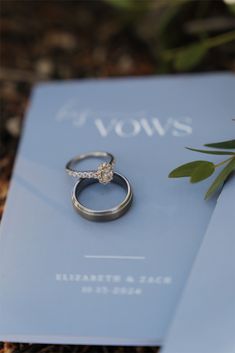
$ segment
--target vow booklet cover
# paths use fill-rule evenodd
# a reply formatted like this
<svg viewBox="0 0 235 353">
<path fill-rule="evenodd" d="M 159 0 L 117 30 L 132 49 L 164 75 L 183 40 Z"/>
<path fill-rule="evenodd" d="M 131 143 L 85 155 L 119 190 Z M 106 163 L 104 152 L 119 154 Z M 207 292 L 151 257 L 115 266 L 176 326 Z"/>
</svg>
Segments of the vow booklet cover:
<svg viewBox="0 0 235 353">
<path fill-rule="evenodd" d="M 77 81 L 71 82 L 41 84 L 35 88 L 25 124 L 16 162 L 0 233 L 0 340 L 24 342 L 154 346 L 162 343 L 204 235 L 215 204 L 215 199 L 205 202 L 202 197 L 212 180 L 206 181 L 192 186 L 186 179 L 168 179 L 168 173 L 179 164 L 205 158 L 185 149 L 184 146 L 199 147 L 204 143 L 232 138 L 232 127 L 235 108 L 234 94 L 235 80 L 233 75 L 225 74 L 210 75 Z M 72 208 L 71 195 L 75 180 L 65 172 L 65 164 L 72 156 L 91 151 L 108 151 L 116 156 L 116 171 L 126 176 L 132 185 L 134 198 L 132 207 L 124 216 L 114 221 L 97 223 L 84 219 Z M 87 188 L 82 195 L 83 203 L 93 208 L 113 205 L 123 197 L 121 189 L 112 184 Z M 213 157 L 214 161 L 220 161 L 219 157 Z"/>
<path fill-rule="evenodd" d="M 209 226 L 194 264 L 175 316 L 167 337 L 165 346 L 162 353 L 235 353 L 235 285 L 234 281 L 235 277 L 235 268 L 234 264 L 235 254 L 235 173 L 226 184 L 219 199 L 210 221 Z"/>
</svg>

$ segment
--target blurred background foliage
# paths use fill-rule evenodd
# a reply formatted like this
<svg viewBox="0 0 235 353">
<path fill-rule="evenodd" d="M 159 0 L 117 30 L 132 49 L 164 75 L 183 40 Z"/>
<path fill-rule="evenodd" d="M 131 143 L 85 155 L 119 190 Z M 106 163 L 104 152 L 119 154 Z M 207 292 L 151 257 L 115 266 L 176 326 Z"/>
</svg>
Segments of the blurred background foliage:
<svg viewBox="0 0 235 353">
<path fill-rule="evenodd" d="M 24 114 L 28 105 L 32 86 L 39 81 L 78 79 L 89 77 L 106 77 L 185 73 L 190 72 L 222 71 L 226 70 L 235 71 L 235 0 L 95 0 L 0 0 L 0 218 L 3 211 L 16 150 L 18 143 Z M 157 352 L 157 348 L 149 347 L 87 347 L 52 345 L 48 346 L 29 344 L 11 344 L 0 342 L 0 353 L 25 352 L 106 352 L 121 353 L 133 351 L 140 352 Z"/>
<path fill-rule="evenodd" d="M 235 1 L 203 1 L 175 0 L 158 1 L 118 0 L 106 0 L 106 2 L 119 10 L 120 20 L 124 26 L 129 26 L 134 33 L 146 43 L 156 62 L 156 73 L 183 72 L 198 70 L 203 71 L 207 70 L 234 69 L 235 45 Z"/>
<path fill-rule="evenodd" d="M 66 0 L 1 0 L 1 68 L 5 78 L 16 77 L 8 69 L 16 69 L 25 70 L 25 81 L 47 79 L 62 79 L 95 76 L 155 74 L 198 71 L 225 70 L 235 70 L 235 0 L 95 0 L 74 1 Z"/>
</svg>

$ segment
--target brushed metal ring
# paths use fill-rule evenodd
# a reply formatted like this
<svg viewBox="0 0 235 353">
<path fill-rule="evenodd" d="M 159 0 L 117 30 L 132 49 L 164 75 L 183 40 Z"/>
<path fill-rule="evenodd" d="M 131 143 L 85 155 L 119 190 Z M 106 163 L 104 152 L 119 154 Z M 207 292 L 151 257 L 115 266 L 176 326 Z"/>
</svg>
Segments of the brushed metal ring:
<svg viewBox="0 0 235 353">
<path fill-rule="evenodd" d="M 83 217 L 91 221 L 109 221 L 114 220 L 120 217 L 126 213 L 130 207 L 132 203 L 133 197 L 132 189 L 130 184 L 127 178 L 118 173 L 114 173 L 113 177 L 112 182 L 117 184 L 124 188 L 126 192 L 126 195 L 123 201 L 119 204 L 109 209 L 101 210 L 97 210 L 91 209 L 83 205 L 79 200 L 79 195 L 81 192 L 83 190 L 91 184 L 98 183 L 98 179 L 79 179 L 77 183 L 75 184 L 72 195 L 72 201 L 73 205 L 78 213 Z"/>
<path fill-rule="evenodd" d="M 81 178 L 87 178 L 98 179 L 99 182 L 103 184 L 108 184 L 106 183 L 112 182 L 111 181 L 113 177 L 113 169 L 115 162 L 114 156 L 110 153 L 106 152 L 96 151 L 94 152 L 90 152 L 78 155 L 70 160 L 68 162 L 65 167 L 67 173 L 71 176 Z M 97 168 L 97 170 L 92 170 L 80 171 L 76 169 L 76 165 L 81 161 L 85 159 L 90 159 L 92 158 L 105 158 L 108 160 L 107 161 L 100 164 Z"/>
</svg>

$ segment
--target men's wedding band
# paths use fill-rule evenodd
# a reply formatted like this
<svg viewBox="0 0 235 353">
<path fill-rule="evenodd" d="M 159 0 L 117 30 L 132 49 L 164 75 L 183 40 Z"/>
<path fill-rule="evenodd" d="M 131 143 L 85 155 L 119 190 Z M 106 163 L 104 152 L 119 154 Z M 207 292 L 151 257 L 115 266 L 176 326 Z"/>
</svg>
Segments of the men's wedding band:
<svg viewBox="0 0 235 353">
<path fill-rule="evenodd" d="M 121 203 L 114 207 L 109 209 L 101 210 L 97 210 L 91 209 L 83 205 L 79 200 L 79 196 L 82 191 L 83 190 L 90 185 L 98 182 L 98 179 L 88 179 L 86 178 L 78 180 L 74 187 L 72 195 L 72 201 L 75 208 L 81 216 L 89 220 L 94 221 L 107 221 L 114 220 L 120 217 L 127 212 L 131 205 L 132 204 L 133 196 L 132 190 L 129 181 L 123 176 L 114 172 L 112 182 L 118 184 L 126 190 L 126 195 L 124 199 Z"/>
<path fill-rule="evenodd" d="M 114 156 L 110 153 L 106 152 L 91 152 L 87 153 L 81 154 L 73 158 L 67 163 L 65 168 L 68 174 L 74 177 L 82 178 L 82 179 L 86 178 L 91 179 L 97 179 L 100 183 L 105 184 L 110 183 L 113 178 L 113 169 L 115 162 Z M 105 162 L 100 164 L 96 170 L 80 171 L 75 169 L 76 165 L 81 161 L 90 158 L 105 158 L 108 160 Z"/>
</svg>

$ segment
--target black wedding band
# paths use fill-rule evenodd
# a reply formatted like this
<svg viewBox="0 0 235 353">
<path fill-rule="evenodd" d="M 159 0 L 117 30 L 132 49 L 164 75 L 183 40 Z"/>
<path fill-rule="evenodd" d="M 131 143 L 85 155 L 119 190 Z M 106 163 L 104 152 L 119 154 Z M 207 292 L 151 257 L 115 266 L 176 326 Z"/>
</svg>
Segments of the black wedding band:
<svg viewBox="0 0 235 353">
<path fill-rule="evenodd" d="M 81 191 L 90 185 L 99 182 L 97 179 L 79 179 L 77 183 L 75 184 L 72 195 L 72 201 L 75 208 L 80 215 L 85 218 L 92 221 L 109 221 L 114 220 L 120 217 L 127 212 L 131 205 L 133 199 L 133 195 L 131 187 L 129 181 L 123 176 L 117 173 L 114 173 L 111 183 L 115 183 L 119 185 L 125 189 L 126 195 L 123 201 L 119 204 L 109 209 L 101 210 L 96 210 L 88 208 L 82 204 L 79 200 L 79 195 Z"/>
</svg>

